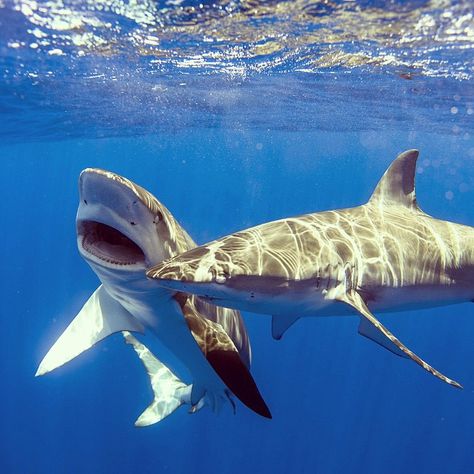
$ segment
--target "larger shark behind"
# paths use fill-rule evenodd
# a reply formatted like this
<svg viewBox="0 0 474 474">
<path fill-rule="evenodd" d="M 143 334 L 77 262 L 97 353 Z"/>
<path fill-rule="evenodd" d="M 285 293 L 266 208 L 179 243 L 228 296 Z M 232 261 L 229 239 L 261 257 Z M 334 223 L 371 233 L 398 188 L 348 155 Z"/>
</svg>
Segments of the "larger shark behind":
<svg viewBox="0 0 474 474">
<path fill-rule="evenodd" d="M 474 228 L 436 219 L 423 212 L 418 206 L 415 193 L 415 173 L 418 150 L 408 150 L 398 156 L 381 179 L 368 202 L 358 207 L 310 214 L 266 223 L 219 239 L 158 264 L 146 273 L 164 287 L 200 295 L 215 303 L 226 307 L 273 315 L 272 330 L 274 338 L 280 338 L 286 329 L 300 317 L 356 314 L 360 316 L 359 332 L 398 355 L 410 358 L 432 374 L 451 385 L 461 387 L 458 383 L 437 371 L 414 353 L 380 323 L 373 313 L 409 310 L 472 301 L 474 297 Z"/>
</svg>

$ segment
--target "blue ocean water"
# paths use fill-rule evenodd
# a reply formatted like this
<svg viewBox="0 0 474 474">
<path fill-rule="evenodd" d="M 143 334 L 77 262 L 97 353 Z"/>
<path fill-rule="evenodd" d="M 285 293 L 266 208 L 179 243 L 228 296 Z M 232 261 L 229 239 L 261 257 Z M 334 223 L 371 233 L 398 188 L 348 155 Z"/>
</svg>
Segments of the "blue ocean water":
<svg viewBox="0 0 474 474">
<path fill-rule="evenodd" d="M 127 177 L 156 194 L 198 243 L 280 217 L 361 204 L 367 200 L 382 173 L 400 151 L 418 147 L 417 196 L 423 210 L 439 218 L 474 226 L 474 18 L 470 2 L 225 1 L 220 2 L 28 1 L 0 0 L 0 127 L 2 243 L 2 321 L 0 418 L 0 473 L 318 473 L 474 473 L 474 308 L 468 304 L 380 316 L 381 321 L 428 362 L 463 384 L 464 390 L 456 390 L 357 334 L 358 318 L 308 318 L 296 323 L 280 342 L 271 338 L 269 316 L 244 313 L 253 351 L 252 372 L 274 418 L 262 419 L 238 402 L 236 414 L 227 406 L 218 416 L 206 409 L 192 416 L 183 407 L 157 425 L 138 429 L 132 424 L 153 398 L 142 364 L 118 335 L 112 336 L 60 369 L 37 379 L 33 376 L 41 359 L 99 283 L 76 249 L 77 175 L 86 167 L 102 167 Z M 153 345 L 151 336 L 141 339 Z"/>
</svg>

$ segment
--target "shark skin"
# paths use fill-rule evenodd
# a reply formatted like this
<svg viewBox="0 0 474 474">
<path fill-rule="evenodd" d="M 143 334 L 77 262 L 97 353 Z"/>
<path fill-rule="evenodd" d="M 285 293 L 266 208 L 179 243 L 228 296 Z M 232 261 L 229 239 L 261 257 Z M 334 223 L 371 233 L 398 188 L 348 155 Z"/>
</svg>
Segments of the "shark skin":
<svg viewBox="0 0 474 474">
<path fill-rule="evenodd" d="M 151 352 L 145 345 L 141 343 L 128 331 L 123 331 L 122 334 L 126 343 L 131 345 L 137 355 L 140 359 L 149 377 L 154 396 L 152 403 L 149 406 L 139 417 L 135 422 L 135 426 L 140 427 L 148 426 L 163 420 L 167 416 L 181 406 L 186 404 L 190 406 L 189 413 L 195 413 L 205 405 L 205 400 L 204 396 L 196 405 L 191 404 L 192 385 L 186 385 L 164 364 L 155 356 Z"/>
<path fill-rule="evenodd" d="M 418 150 L 408 150 L 397 157 L 382 177 L 368 202 L 358 207 L 314 213 L 267 223 L 226 236 L 158 264 L 147 272 L 147 276 L 156 280 L 165 288 L 191 293 L 225 307 L 272 315 L 272 333 L 277 340 L 298 318 L 309 316 L 360 315 L 359 332 L 397 355 L 411 359 L 429 372 L 450 385 L 461 388 L 460 384 L 440 373 L 409 349 L 375 318 L 374 312 L 394 312 L 474 301 L 474 228 L 436 219 L 423 212 L 418 206 L 415 191 L 415 173 Z"/>
<path fill-rule="evenodd" d="M 68 362 L 104 338 L 118 331 L 151 332 L 188 368 L 192 381 L 189 403 L 193 406 L 205 404 L 217 412 L 224 401 L 234 404 L 229 395 L 234 394 L 248 407 L 263 417 L 272 417 L 250 373 L 251 350 L 244 323 L 238 311 L 214 306 L 198 297 L 162 288 L 144 275 L 146 269 L 164 259 L 171 257 L 197 246 L 167 209 L 150 193 L 127 179 L 113 173 L 97 169 L 86 169 L 81 173 L 79 182 L 80 200 L 76 220 L 78 250 L 100 279 L 101 284 L 41 362 L 36 375 L 42 375 Z M 165 410 L 155 417 L 161 419 L 169 414 L 166 409 L 173 406 L 164 404 Z M 175 374 L 169 372 L 167 380 L 171 383 Z"/>
</svg>

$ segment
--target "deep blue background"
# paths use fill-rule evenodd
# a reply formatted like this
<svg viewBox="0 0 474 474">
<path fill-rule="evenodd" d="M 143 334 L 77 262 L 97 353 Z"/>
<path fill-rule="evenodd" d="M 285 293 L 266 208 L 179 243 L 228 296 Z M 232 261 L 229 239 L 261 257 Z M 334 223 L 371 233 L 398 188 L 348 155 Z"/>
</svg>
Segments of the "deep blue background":
<svg viewBox="0 0 474 474">
<path fill-rule="evenodd" d="M 280 343 L 271 339 L 269 316 L 244 314 L 253 345 L 253 373 L 273 414 L 273 421 L 262 419 L 239 404 L 235 417 L 227 407 L 218 417 L 206 409 L 190 417 L 183 408 L 158 425 L 137 430 L 132 423 L 152 399 L 148 380 L 137 358 L 118 336 L 111 337 L 66 366 L 38 379 L 33 377 L 40 360 L 98 284 L 95 276 L 78 254 L 75 244 L 75 219 L 78 173 L 85 167 L 102 167 L 124 175 L 154 192 L 199 243 L 254 224 L 289 215 L 360 204 L 367 200 L 379 177 L 400 150 L 419 147 L 418 201 L 425 211 L 443 219 L 474 225 L 474 137 L 412 132 L 410 123 L 397 131 L 351 133 L 208 130 L 195 129 L 146 137 L 5 145 L 0 147 L 1 179 L 2 342 L 0 349 L 2 388 L 0 395 L 0 471 L 7 473 L 193 473 L 375 473 L 474 473 L 474 386 L 473 305 L 466 304 L 423 311 L 385 315 L 380 318 L 400 338 L 435 367 L 464 384 L 462 392 L 444 384 L 410 362 L 396 357 L 357 334 L 357 318 L 304 319 L 291 328 Z"/>
</svg>

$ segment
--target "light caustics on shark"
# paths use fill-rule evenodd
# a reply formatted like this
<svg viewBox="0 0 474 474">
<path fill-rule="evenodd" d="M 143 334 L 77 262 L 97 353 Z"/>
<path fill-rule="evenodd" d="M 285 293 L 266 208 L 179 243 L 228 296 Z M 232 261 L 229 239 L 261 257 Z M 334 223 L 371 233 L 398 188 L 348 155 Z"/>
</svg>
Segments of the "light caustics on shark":
<svg viewBox="0 0 474 474">
<path fill-rule="evenodd" d="M 154 395 L 154 400 L 135 422 L 135 426 L 147 426 L 159 422 L 166 416 L 184 404 L 190 405 L 190 413 L 194 413 L 203 407 L 205 403 L 204 397 L 194 406 L 191 401 L 192 385 L 187 385 L 172 373 L 170 369 L 154 356 L 148 348 L 137 340 L 129 331 L 123 331 L 122 333 L 127 344 L 130 344 L 142 362 L 148 374 Z"/>
<path fill-rule="evenodd" d="M 197 297 L 162 288 L 153 281 L 146 278 L 145 270 L 163 260 L 195 247 L 195 243 L 179 225 L 168 210 L 150 193 L 128 180 L 113 173 L 96 169 L 85 169 L 80 176 L 80 202 L 77 214 L 77 242 L 80 253 L 98 276 L 102 283 L 43 359 L 36 374 L 42 375 L 64 364 L 112 333 L 125 330 L 124 336 L 140 356 L 150 376 L 156 399 L 136 423 L 143 425 L 159 421 L 183 403 L 191 404 L 193 411 L 208 403 L 216 412 L 227 399 L 233 405 L 230 394 L 234 394 L 247 406 L 262 416 L 272 417 L 249 371 L 251 355 L 249 342 L 243 321 L 237 311 L 215 306 Z M 193 385 L 186 386 L 144 346 L 134 339 L 130 332 L 145 332 L 152 332 L 189 370 Z"/>
<path fill-rule="evenodd" d="M 322 212 L 271 222 L 218 239 L 155 266 L 146 275 L 157 280 L 163 287 L 199 295 L 215 303 L 226 307 L 273 315 L 272 326 L 273 336 L 278 339 L 299 317 L 356 314 L 360 316 L 359 332 L 398 355 L 410 358 L 432 374 L 451 385 L 461 387 L 457 382 L 445 376 L 421 359 L 380 323 L 373 313 L 399 311 L 465 302 L 474 300 L 474 228 L 436 219 L 423 212 L 418 206 L 415 193 L 415 173 L 418 150 L 410 150 L 399 155 L 383 176 L 367 204 L 352 208 Z"/>
</svg>

